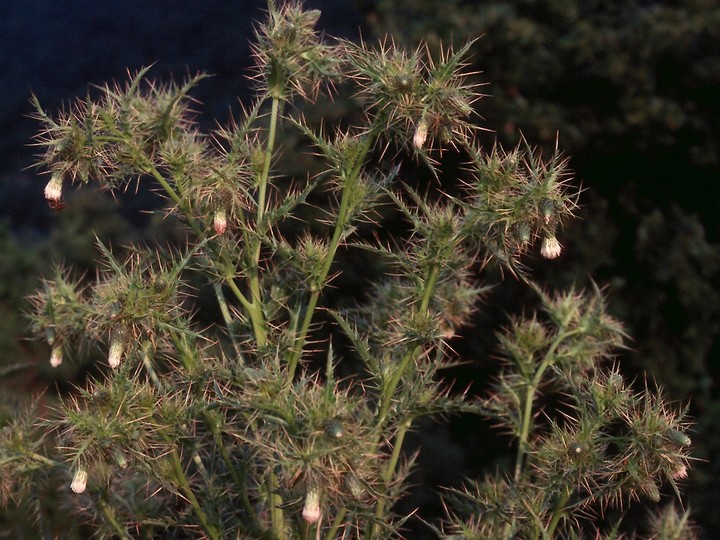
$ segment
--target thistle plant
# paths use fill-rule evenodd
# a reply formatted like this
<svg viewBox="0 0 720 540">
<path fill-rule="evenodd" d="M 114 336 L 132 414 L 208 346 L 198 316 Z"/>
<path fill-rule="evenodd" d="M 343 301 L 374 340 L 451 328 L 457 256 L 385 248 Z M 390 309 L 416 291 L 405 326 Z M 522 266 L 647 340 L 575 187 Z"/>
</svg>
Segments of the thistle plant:
<svg viewBox="0 0 720 540">
<path fill-rule="evenodd" d="M 446 522 L 434 524 L 438 533 L 479 538 L 576 537 L 591 513 L 646 497 L 656 502 L 665 483 L 672 485 L 688 471 L 688 422 L 650 390 L 635 392 L 611 362 L 624 337 L 621 326 L 607 314 L 600 290 L 552 294 L 533 284 L 522 261 L 533 250 L 552 260 L 563 252 L 557 236 L 576 208 L 578 193 L 557 147 L 548 158 L 525 144 L 514 149 L 484 148 L 477 142 L 473 103 L 482 96 L 465 63 L 472 44 L 433 57 L 423 48 L 407 52 L 388 40 L 377 45 L 322 41 L 315 28 L 320 12 L 304 10 L 299 2 L 269 2 L 265 22 L 258 24 L 254 48 L 256 100 L 225 126 L 204 134 L 195 119 L 191 91 L 205 76 L 197 75 L 180 84 L 152 82 L 146 68 L 53 116 L 37 104 L 39 165 L 51 176 L 44 195 L 55 203 L 71 183 L 115 191 L 133 182 L 150 185 L 167 199 L 163 212 L 184 232 L 185 244 L 167 247 L 129 246 L 122 251 L 97 241 L 101 264 L 94 279 L 75 277 L 71 269 L 59 267 L 30 300 L 32 325 L 49 346 L 52 366 L 72 360 L 80 348 L 100 351 L 99 369 L 38 421 L 28 414 L 5 428 L 0 446 L 4 499 L 25 500 L 41 474 L 75 514 L 104 537 L 233 538 L 394 538 L 402 535 L 410 516 L 399 514 L 396 505 L 408 488 L 415 456 L 404 450 L 405 437 L 419 418 L 432 415 L 482 414 L 496 421 L 512 438 L 517 453 L 513 469 L 497 471 L 465 488 L 443 493 L 449 509 Z M 537 292 L 543 312 L 514 320 L 498 335 L 505 366 L 485 399 L 473 397 L 444 383 L 440 372 L 459 361 L 449 342 L 456 334 L 470 335 L 473 316 L 490 287 L 481 282 L 481 269 L 493 265 Z M 365 253 L 379 270 L 350 307 L 328 301 L 347 253 Z M 408 181 L 403 163 L 426 165 L 431 177 L 439 175 L 448 152 L 464 159 L 455 194 L 423 192 Z M 312 102 L 348 89 L 362 111 L 362 123 L 332 126 L 309 121 Z M 289 178 L 281 164 L 300 159 L 321 161 L 318 173 Z M 384 217 L 393 212 L 402 218 L 405 231 L 380 241 Z M 201 298 L 213 298 L 214 313 L 200 315 Z M 670 519 L 660 512 L 652 522 L 664 524 Z M 297 153 L 284 139 L 305 145 Z M 39 527 L 46 511 L 37 507 Z"/>
</svg>

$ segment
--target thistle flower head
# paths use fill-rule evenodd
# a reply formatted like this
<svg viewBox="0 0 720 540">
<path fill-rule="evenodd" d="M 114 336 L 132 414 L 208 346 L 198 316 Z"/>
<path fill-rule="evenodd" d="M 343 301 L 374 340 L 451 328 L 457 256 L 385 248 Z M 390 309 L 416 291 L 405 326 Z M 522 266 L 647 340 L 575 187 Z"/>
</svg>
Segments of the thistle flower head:
<svg viewBox="0 0 720 540">
<path fill-rule="evenodd" d="M 111 339 L 108 356 L 108 363 L 112 369 L 118 369 L 124 353 L 125 345 L 124 339 L 119 335 L 116 332 Z"/>
<path fill-rule="evenodd" d="M 448 143 L 467 143 L 470 133 L 477 128 L 469 123 L 468 119 L 473 111 L 473 103 L 481 97 L 474 85 L 463 71 L 466 56 L 472 43 L 468 43 L 457 51 L 441 51 L 439 59 L 434 58 L 427 47 L 421 47 L 410 53 L 390 42 L 383 42 L 375 50 L 362 45 L 347 44 L 354 78 L 368 99 L 368 112 L 381 122 L 381 128 L 411 140 L 415 148 L 422 148 L 427 140 L 438 136 Z"/>
<path fill-rule="evenodd" d="M 547 234 L 543 239 L 541 247 L 541 255 L 546 258 L 551 259 L 555 259 L 561 254 L 562 250 L 562 246 L 557 239 L 554 234 Z"/>
<path fill-rule="evenodd" d="M 320 499 L 320 489 L 314 486 L 309 488 L 306 494 L 302 514 L 304 520 L 310 524 L 316 523 L 321 518 Z"/>
<path fill-rule="evenodd" d="M 424 145 L 427 139 L 428 135 L 428 128 L 427 123 L 423 120 L 421 120 L 416 127 L 415 134 L 413 139 L 413 143 L 416 148 L 421 149 Z"/>
<path fill-rule="evenodd" d="M 80 494 L 85 491 L 87 485 L 88 473 L 86 468 L 81 466 L 75 472 L 71 484 L 71 490 L 75 493 Z"/>
<path fill-rule="evenodd" d="M 227 216 L 225 210 L 219 209 L 214 213 L 213 220 L 213 228 L 216 234 L 220 235 L 224 234 L 227 228 Z"/>
<path fill-rule="evenodd" d="M 63 179 L 62 175 L 60 173 L 54 172 L 51 176 L 50 180 L 47 184 L 44 190 L 44 195 L 46 199 L 50 202 L 57 202 L 62 199 Z"/>
<path fill-rule="evenodd" d="M 257 79 L 261 79 L 269 94 L 277 98 L 286 99 L 293 91 L 305 96 L 315 95 L 322 81 L 334 77 L 336 61 L 333 56 L 332 49 L 321 42 L 315 26 L 320 16 L 320 10 L 304 10 L 297 0 L 283 0 L 277 3 L 270 1 L 267 21 L 259 26 L 256 32 L 256 42 L 254 52 L 257 62 Z"/>
<path fill-rule="evenodd" d="M 63 355 L 62 346 L 56 345 L 52 348 L 50 360 L 50 365 L 55 368 L 61 365 L 63 359 Z"/>
</svg>

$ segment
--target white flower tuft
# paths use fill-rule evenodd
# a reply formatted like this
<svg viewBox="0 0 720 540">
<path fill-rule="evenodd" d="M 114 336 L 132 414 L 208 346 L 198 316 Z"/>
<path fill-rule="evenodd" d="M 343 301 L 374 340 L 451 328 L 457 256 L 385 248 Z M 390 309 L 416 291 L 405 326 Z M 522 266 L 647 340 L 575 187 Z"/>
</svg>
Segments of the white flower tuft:
<svg viewBox="0 0 720 540">
<path fill-rule="evenodd" d="M 417 126 L 415 132 L 413 140 L 415 147 L 419 149 L 423 147 L 427 139 L 428 133 L 428 127 L 427 123 L 422 119 Z"/>
<path fill-rule="evenodd" d="M 541 255 L 546 258 L 551 259 L 555 259 L 561 254 L 562 250 L 562 246 L 554 235 L 549 235 L 544 237 L 541 247 Z"/>
<path fill-rule="evenodd" d="M 58 346 L 53 346 L 50 359 L 50 364 L 54 369 L 62 364 L 63 357 L 62 347 Z"/>
<path fill-rule="evenodd" d="M 87 470 L 83 467 L 81 467 L 76 470 L 70 487 L 73 492 L 79 494 L 84 492 L 86 488 L 87 484 L 88 475 Z"/>
<path fill-rule="evenodd" d="M 47 200 L 53 202 L 61 201 L 62 195 L 63 184 L 62 179 L 62 175 L 56 172 L 52 174 L 50 181 L 47 184 L 44 190 L 44 195 Z"/>
<path fill-rule="evenodd" d="M 117 336 L 113 336 L 110 345 L 108 356 L 108 363 L 112 369 L 116 369 L 120 364 L 124 351 L 124 343 L 122 339 Z"/>
<path fill-rule="evenodd" d="M 216 234 L 220 235 L 224 234 L 227 228 L 227 218 L 225 210 L 219 210 L 215 212 L 213 222 L 213 227 L 216 233 Z"/>
<path fill-rule="evenodd" d="M 320 491 L 316 488 L 310 488 L 306 494 L 304 506 L 302 513 L 303 519 L 310 524 L 316 523 L 320 518 L 321 514 L 320 507 Z"/>
</svg>

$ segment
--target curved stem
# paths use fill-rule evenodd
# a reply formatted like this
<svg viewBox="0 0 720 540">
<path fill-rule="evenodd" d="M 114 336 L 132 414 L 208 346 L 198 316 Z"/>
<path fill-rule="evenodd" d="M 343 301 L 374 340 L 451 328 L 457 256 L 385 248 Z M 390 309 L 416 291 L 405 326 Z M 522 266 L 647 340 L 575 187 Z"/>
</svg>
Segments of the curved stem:
<svg viewBox="0 0 720 540">
<path fill-rule="evenodd" d="M 242 293 L 234 279 L 235 265 L 228 259 L 227 254 L 218 251 L 216 247 L 210 245 L 210 249 L 219 260 L 219 264 L 209 258 L 210 266 L 219 266 L 224 270 L 222 273 L 224 281 L 244 308 L 251 322 L 258 344 L 263 345 L 266 341 L 266 330 L 264 318 L 259 303 L 254 300 L 259 296 L 257 280 L 252 302 Z M 186 203 L 184 205 L 180 194 L 174 189 L 153 164 L 149 161 L 144 169 L 159 183 L 170 198 L 180 207 L 195 235 L 199 237 L 203 236 L 203 231 Z M 250 280 L 251 288 L 254 281 Z M 259 255 L 259 240 L 258 242 L 258 257 Z"/>
<path fill-rule="evenodd" d="M 410 363 L 416 359 L 422 347 L 417 346 L 403 356 L 399 365 L 394 372 L 388 384 L 383 390 L 381 397 L 381 403 L 378 414 L 377 426 L 381 426 L 385 421 L 391 405 L 393 396 L 403 377 Z M 431 269 L 427 279 L 421 300 L 420 310 L 423 312 L 427 310 L 429 306 L 429 302 L 435 289 L 439 277 L 440 267 L 436 263 Z"/>
</svg>

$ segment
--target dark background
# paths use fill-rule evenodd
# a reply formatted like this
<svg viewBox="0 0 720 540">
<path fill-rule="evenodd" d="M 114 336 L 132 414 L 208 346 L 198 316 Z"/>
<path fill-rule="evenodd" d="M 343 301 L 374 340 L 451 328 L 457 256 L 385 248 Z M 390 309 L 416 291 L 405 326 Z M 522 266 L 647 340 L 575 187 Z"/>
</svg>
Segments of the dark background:
<svg viewBox="0 0 720 540">
<path fill-rule="evenodd" d="M 115 80 L 124 81 L 128 70 L 133 72 L 153 64 L 152 77 L 181 79 L 189 73 L 205 72 L 214 75 L 196 90 L 194 96 L 204 104 L 199 109 L 208 122 L 223 121 L 231 110 L 237 110 L 238 97 L 245 102 L 251 98 L 247 77 L 250 60 L 249 41 L 253 34 L 253 21 L 261 18 L 266 5 L 265 0 L 128 0 L 99 2 L 92 0 L 1 0 L 0 12 L 0 216 L 6 216 L 15 230 L 46 226 L 46 212 L 42 210 L 41 181 L 24 172 L 32 163 L 31 139 L 38 125 L 26 116 L 32 111 L 29 100 L 32 91 L 47 110 L 52 111 L 76 98 L 85 96 L 91 84 L 102 84 Z M 352 1 L 312 0 L 305 3 L 308 8 L 320 9 L 323 13 L 319 26 L 334 35 L 357 37 L 363 18 Z"/>
</svg>

